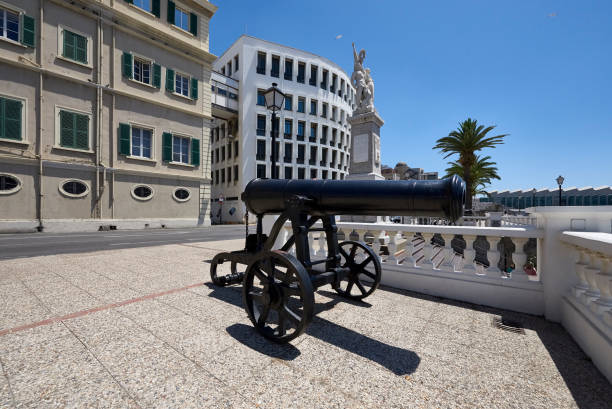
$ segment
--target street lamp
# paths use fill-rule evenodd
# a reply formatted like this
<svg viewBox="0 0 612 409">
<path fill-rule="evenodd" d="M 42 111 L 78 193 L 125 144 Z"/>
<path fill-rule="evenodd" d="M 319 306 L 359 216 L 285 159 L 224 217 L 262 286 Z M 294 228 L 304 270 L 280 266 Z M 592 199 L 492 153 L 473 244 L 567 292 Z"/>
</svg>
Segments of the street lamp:
<svg viewBox="0 0 612 409">
<path fill-rule="evenodd" d="M 272 87 L 265 91 L 264 96 L 267 109 L 272 111 L 272 125 L 271 129 L 272 137 L 272 168 L 271 175 L 272 179 L 278 178 L 276 164 L 276 138 L 278 131 L 276 124 L 276 111 L 281 110 L 285 96 L 277 87 L 277 83 L 272 83 Z"/>
<path fill-rule="evenodd" d="M 562 185 L 564 181 L 564 178 L 560 175 L 559 175 L 556 180 L 557 183 L 559 187 L 559 206 L 563 205 L 562 204 Z"/>
</svg>

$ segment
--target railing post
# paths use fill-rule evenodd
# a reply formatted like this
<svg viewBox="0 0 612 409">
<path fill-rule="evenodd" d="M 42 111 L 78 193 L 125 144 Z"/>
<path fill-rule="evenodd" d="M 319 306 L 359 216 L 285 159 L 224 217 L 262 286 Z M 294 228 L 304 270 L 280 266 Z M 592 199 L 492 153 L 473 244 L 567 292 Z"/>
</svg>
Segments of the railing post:
<svg viewBox="0 0 612 409">
<path fill-rule="evenodd" d="M 472 235 L 463 235 L 464 239 L 466 243 L 466 248 L 465 248 L 463 257 L 464 257 L 462 272 L 469 273 L 475 273 L 476 269 L 474 265 L 475 249 L 474 251 L 473 246 L 476 236 Z"/>
<path fill-rule="evenodd" d="M 433 263 L 431 259 L 432 255 L 433 247 L 431 243 L 432 237 L 433 239 L 434 234 L 430 233 L 422 233 L 423 239 L 424 239 L 423 254 L 424 257 L 422 262 L 421 267 L 425 269 L 433 269 Z"/>
<path fill-rule="evenodd" d="M 369 231 L 373 236 L 372 248 L 375 254 L 382 260 L 380 256 L 381 242 L 380 244 L 381 236 L 381 231 L 379 230 L 369 230 Z"/>
<path fill-rule="evenodd" d="M 595 278 L 598 273 L 600 273 L 600 269 L 598 268 L 598 264 L 599 258 L 597 253 L 589 250 L 588 252 L 589 256 L 590 262 L 588 266 L 584 268 L 584 275 L 589 287 L 581 296 L 582 301 L 587 305 L 599 298 L 600 294 Z"/>
<path fill-rule="evenodd" d="M 592 310 L 599 315 L 603 314 L 605 311 L 612 310 L 612 258 L 600 255 L 602 264 L 601 272 L 596 275 L 595 280 L 601 295 L 599 299 L 594 301 L 591 305 Z"/>
<path fill-rule="evenodd" d="M 388 245 L 389 255 L 386 261 L 386 263 L 391 264 L 398 264 L 398 261 L 395 255 L 395 254 L 397 250 L 397 236 L 398 236 L 400 232 L 396 231 L 388 231 L 389 237 L 390 235 L 390 240 Z"/>
<path fill-rule="evenodd" d="M 524 268 L 527 259 L 527 255 L 524 251 L 524 246 L 529 239 L 520 237 L 512 238 L 512 240 L 515 245 L 515 250 L 513 254 L 512 253 L 512 258 L 515 264 L 515 268 L 512 273 L 512 279 L 516 281 L 529 281 L 529 276 L 525 273 Z"/>
<path fill-rule="evenodd" d="M 578 254 L 578 259 L 575 265 L 575 272 L 579 280 L 579 284 L 575 285 L 573 289 L 573 293 L 576 298 L 580 299 L 582 294 L 589 288 L 588 283 L 586 280 L 585 275 L 584 269 L 588 266 L 588 255 L 586 251 L 578 246 L 574 246 L 574 247 Z"/>
<path fill-rule="evenodd" d="M 451 243 L 454 237 L 454 234 L 442 234 L 442 239 L 443 237 L 445 243 L 444 250 L 444 259 L 440 266 L 442 270 L 453 272 L 454 271 L 454 267 L 453 263 L 454 259 L 454 251 L 452 248 Z"/>
<path fill-rule="evenodd" d="M 487 239 L 490 246 L 488 251 L 487 249 L 487 258 L 490 264 L 486 271 L 486 276 L 493 278 L 501 278 L 501 271 L 498 266 L 500 259 L 500 252 L 498 248 L 498 245 L 502 237 L 492 236 L 488 236 Z"/>
<path fill-rule="evenodd" d="M 415 239 L 416 237 L 414 233 L 410 232 L 405 236 L 406 240 L 406 256 L 404 259 L 403 264 L 410 267 L 416 267 L 417 265 L 416 259 L 414 256 L 415 250 L 416 252 Z"/>
<path fill-rule="evenodd" d="M 326 257 L 326 248 L 325 250 L 326 242 L 326 237 L 324 233 L 319 233 L 318 241 L 319 247 L 315 255 L 323 258 Z"/>
</svg>

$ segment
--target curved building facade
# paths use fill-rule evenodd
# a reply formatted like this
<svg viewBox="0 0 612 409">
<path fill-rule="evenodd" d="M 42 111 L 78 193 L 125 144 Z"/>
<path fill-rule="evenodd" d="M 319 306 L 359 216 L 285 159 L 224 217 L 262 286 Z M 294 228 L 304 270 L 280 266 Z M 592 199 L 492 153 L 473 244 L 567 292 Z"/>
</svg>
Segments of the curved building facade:
<svg viewBox="0 0 612 409">
<path fill-rule="evenodd" d="M 349 174 L 351 131 L 348 119 L 352 114 L 355 92 L 346 73 L 332 61 L 308 52 L 243 35 L 213 63 L 212 110 L 215 121 L 211 138 L 212 200 L 212 222 L 239 222 L 243 220 L 245 209 L 238 197 L 247 183 L 255 177 L 271 177 L 272 142 L 271 131 L 271 114 L 265 107 L 264 91 L 274 83 L 287 95 L 283 109 L 278 113 L 277 158 L 277 176 L 284 179 L 343 179 Z"/>
</svg>

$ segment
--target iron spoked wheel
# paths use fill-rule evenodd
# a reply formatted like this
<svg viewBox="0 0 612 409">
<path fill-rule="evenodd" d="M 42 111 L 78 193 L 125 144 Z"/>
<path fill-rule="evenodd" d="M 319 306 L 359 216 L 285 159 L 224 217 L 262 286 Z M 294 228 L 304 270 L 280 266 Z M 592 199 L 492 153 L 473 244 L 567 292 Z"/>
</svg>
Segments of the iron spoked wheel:
<svg viewBox="0 0 612 409">
<path fill-rule="evenodd" d="M 339 252 L 341 256 L 341 266 L 350 269 L 350 273 L 340 282 L 340 286 L 335 290 L 340 294 L 345 297 L 356 300 L 361 300 L 372 294 L 378 288 L 381 278 L 381 273 L 382 269 L 379 259 L 371 248 L 363 242 L 357 241 L 345 241 L 339 244 Z"/>
<path fill-rule="evenodd" d="M 247 314 L 259 333 L 268 339 L 278 343 L 286 343 L 303 333 L 312 320 L 314 307 L 314 293 L 310 278 L 304 267 L 291 255 L 282 250 L 266 251 L 250 264 L 245 275 L 243 285 L 243 299 Z"/>
</svg>

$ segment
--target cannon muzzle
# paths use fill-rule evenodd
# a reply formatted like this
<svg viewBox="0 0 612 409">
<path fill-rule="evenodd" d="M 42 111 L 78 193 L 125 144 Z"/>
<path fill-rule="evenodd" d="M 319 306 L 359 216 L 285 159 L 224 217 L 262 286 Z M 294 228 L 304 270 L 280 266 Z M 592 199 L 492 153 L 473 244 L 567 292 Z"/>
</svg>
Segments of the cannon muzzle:
<svg viewBox="0 0 612 409">
<path fill-rule="evenodd" d="M 383 180 L 301 180 L 255 179 L 248 183 L 241 197 L 249 212 L 256 214 L 278 214 L 286 210 L 291 200 L 297 197 L 305 198 L 308 213 L 323 215 L 405 215 L 431 217 L 444 217 L 453 221 L 463 216 L 463 208 L 466 194 L 464 181 L 458 175 L 446 179 L 431 181 L 403 180 L 399 181 Z"/>
</svg>

